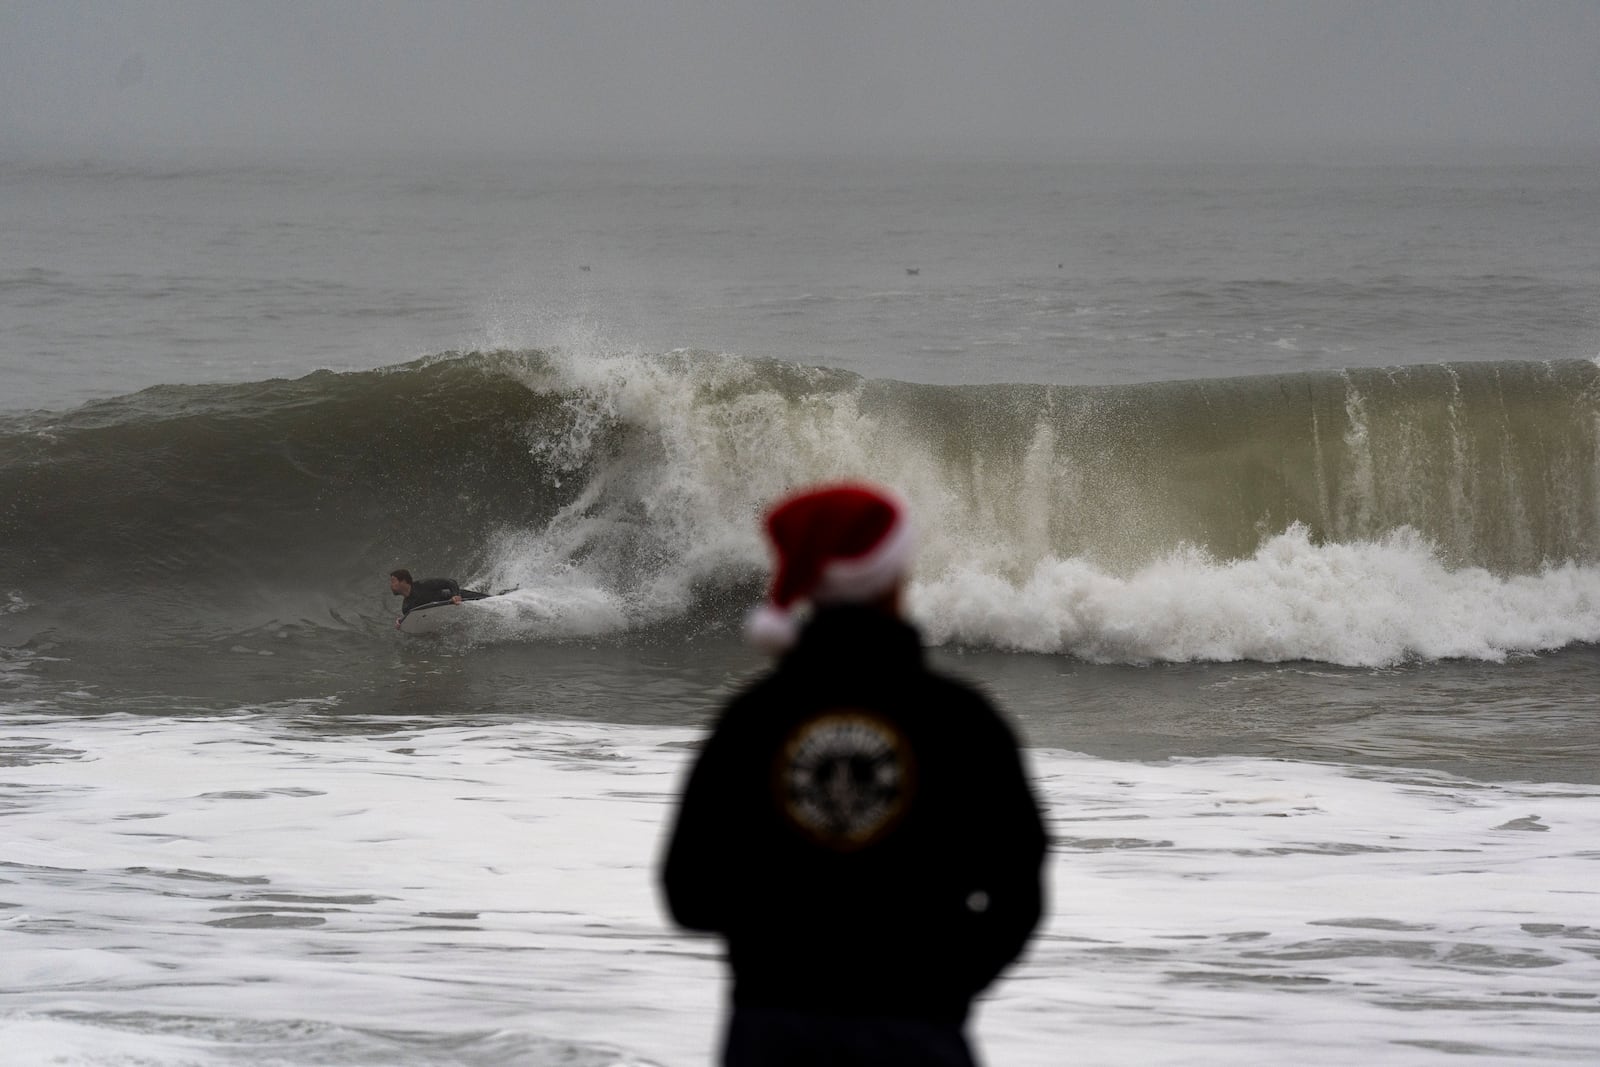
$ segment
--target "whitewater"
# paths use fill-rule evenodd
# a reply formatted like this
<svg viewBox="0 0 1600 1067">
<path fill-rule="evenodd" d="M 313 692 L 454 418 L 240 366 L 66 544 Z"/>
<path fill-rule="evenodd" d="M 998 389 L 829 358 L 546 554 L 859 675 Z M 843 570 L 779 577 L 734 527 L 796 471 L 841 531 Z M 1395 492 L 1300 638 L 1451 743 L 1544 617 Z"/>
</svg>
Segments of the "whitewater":
<svg viewBox="0 0 1600 1067">
<path fill-rule="evenodd" d="M 52 721 L 15 721 L 6 745 L 8 1009 L 0 1034 L 12 1062 L 465 1064 L 556 1063 L 605 1065 L 709 1062 L 725 983 L 714 946 L 667 929 L 652 887 L 662 819 L 698 731 L 551 722 L 445 723 L 345 720 L 336 735 L 311 724 L 325 708 L 244 709 L 227 719 L 110 717 L 87 742 Z M 1350 774 L 1327 765 L 1233 758 L 1130 765 L 1041 750 L 1031 756 L 1055 845 L 1048 875 L 1055 908 L 1025 963 L 980 1007 L 976 1031 L 993 1062 L 1048 1065 L 1070 1059 L 1171 1064 L 1237 1062 L 1241 1044 L 1260 1062 L 1347 1063 L 1380 1043 L 1390 1064 L 1436 1063 L 1440 1054 L 1471 1055 L 1475 1062 L 1587 1062 L 1592 1056 L 1600 931 L 1590 924 L 1597 893 L 1585 851 L 1600 827 L 1596 788 L 1478 784 L 1431 774 Z"/>
</svg>

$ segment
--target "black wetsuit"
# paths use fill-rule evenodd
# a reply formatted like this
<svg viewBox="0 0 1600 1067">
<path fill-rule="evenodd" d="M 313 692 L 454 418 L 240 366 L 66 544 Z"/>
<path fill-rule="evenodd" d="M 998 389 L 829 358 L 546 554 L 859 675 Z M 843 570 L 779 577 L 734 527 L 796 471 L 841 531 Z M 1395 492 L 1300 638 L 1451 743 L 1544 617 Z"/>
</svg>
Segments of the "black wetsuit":
<svg viewBox="0 0 1600 1067">
<path fill-rule="evenodd" d="M 1012 731 L 980 693 L 925 668 L 918 632 L 897 619 L 867 608 L 835 607 L 820 611 L 775 670 L 732 701 L 689 776 L 661 875 L 667 903 L 681 925 L 724 935 L 734 976 L 733 1009 L 725 1064 L 793 1063 L 970 1064 L 963 1028 L 972 998 L 1017 957 L 1042 915 L 1041 871 L 1047 839 Z"/>
<path fill-rule="evenodd" d="M 411 592 L 402 602 L 402 615 L 407 614 L 415 608 L 436 602 L 449 601 L 459 595 L 465 600 L 482 599 L 488 597 L 485 593 L 462 589 L 454 579 L 446 578 L 429 578 L 412 581 Z"/>
</svg>

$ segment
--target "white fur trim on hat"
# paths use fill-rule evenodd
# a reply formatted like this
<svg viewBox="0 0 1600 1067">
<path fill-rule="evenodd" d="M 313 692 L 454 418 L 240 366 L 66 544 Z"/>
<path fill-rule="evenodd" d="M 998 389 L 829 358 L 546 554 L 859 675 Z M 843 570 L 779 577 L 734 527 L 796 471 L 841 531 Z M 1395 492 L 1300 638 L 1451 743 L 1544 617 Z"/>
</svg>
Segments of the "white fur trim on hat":
<svg viewBox="0 0 1600 1067">
<path fill-rule="evenodd" d="M 776 654 L 784 652 L 793 646 L 798 637 L 799 624 L 794 612 L 784 610 L 768 603 L 753 609 L 747 618 L 745 628 L 746 638 L 751 644 L 765 652 Z"/>
<path fill-rule="evenodd" d="M 850 559 L 835 560 L 823 569 L 811 598 L 815 603 L 845 603 L 869 600 L 888 591 L 907 571 L 914 550 L 915 534 L 903 501 L 894 497 L 896 520 L 882 541 L 872 550 L 861 556 Z"/>
</svg>

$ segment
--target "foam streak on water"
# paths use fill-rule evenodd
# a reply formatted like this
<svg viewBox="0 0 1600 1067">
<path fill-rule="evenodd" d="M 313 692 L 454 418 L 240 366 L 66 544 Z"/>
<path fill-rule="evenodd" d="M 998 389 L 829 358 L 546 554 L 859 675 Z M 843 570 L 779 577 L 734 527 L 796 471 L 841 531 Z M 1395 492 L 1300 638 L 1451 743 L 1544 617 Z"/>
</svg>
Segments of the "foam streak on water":
<svg viewBox="0 0 1600 1067">
<path fill-rule="evenodd" d="M 1468 659 L 1502 661 L 1512 654 L 1600 640 L 1600 568 L 1570 564 L 1543 567 L 1537 574 L 1502 577 L 1476 567 L 1451 569 L 1415 530 L 1403 529 L 1376 541 L 1315 545 L 1305 527 L 1298 525 L 1265 540 L 1251 558 L 1225 561 L 1190 546 L 1124 577 L 1079 558 L 1042 560 L 1025 580 L 1014 585 L 974 567 L 960 567 L 912 587 L 911 603 L 934 640 L 1046 653 L 1065 653 L 1096 662 L 1285 661 L 1303 659 L 1351 665 L 1384 666 L 1411 660 Z"/>
<path fill-rule="evenodd" d="M 450 725 L 375 719 L 328 732 L 325 708 L 277 707 L 210 719 L 36 719 L 12 723 L 0 750 L 0 1042 L 14 1062 L 84 1064 L 702 1064 L 712 1055 L 723 987 L 714 944 L 677 935 L 663 919 L 653 888 L 653 862 L 694 729 L 526 722 Z M 1590 1061 L 1600 1017 L 1599 793 L 1591 786 L 1480 784 L 1433 774 L 1241 758 L 1137 764 L 1041 750 L 1030 753 L 1054 838 L 1050 920 L 1029 954 L 981 1007 L 975 1031 L 993 1063 L 1106 1063 L 1188 1064 L 1254 1062 L 1432 1064 L 1442 1052 L 1473 1053 L 1475 1063 Z"/>
</svg>

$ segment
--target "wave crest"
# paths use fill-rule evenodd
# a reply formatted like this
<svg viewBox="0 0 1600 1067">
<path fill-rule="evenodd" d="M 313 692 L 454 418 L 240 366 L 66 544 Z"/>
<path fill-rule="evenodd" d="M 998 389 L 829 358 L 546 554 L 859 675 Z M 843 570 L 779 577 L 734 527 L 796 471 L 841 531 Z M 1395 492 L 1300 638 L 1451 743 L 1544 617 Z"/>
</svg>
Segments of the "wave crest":
<svg viewBox="0 0 1600 1067">
<path fill-rule="evenodd" d="M 708 353 L 651 355 L 594 341 L 559 350 L 448 354 L 377 371 L 228 386 L 162 387 L 62 414 L 15 417 L 0 425 L 0 534 L 23 555 L 30 604 L 134 596 L 175 616 L 222 615 L 233 630 L 281 614 L 285 593 L 375 621 L 387 616 L 371 590 L 392 565 L 501 588 L 520 585 L 511 631 L 526 636 L 590 635 L 660 625 L 733 626 L 760 585 L 767 557 L 757 534 L 760 510 L 785 489 L 822 478 L 869 477 L 900 488 L 924 530 L 911 602 L 934 639 L 1119 661 L 1314 658 L 1354 664 L 1455 656 L 1485 657 L 1600 638 L 1593 607 L 1600 546 L 1600 367 L 1589 361 L 1449 365 L 1090 388 L 1027 385 L 944 387 L 865 379 L 846 372 Z"/>
</svg>

